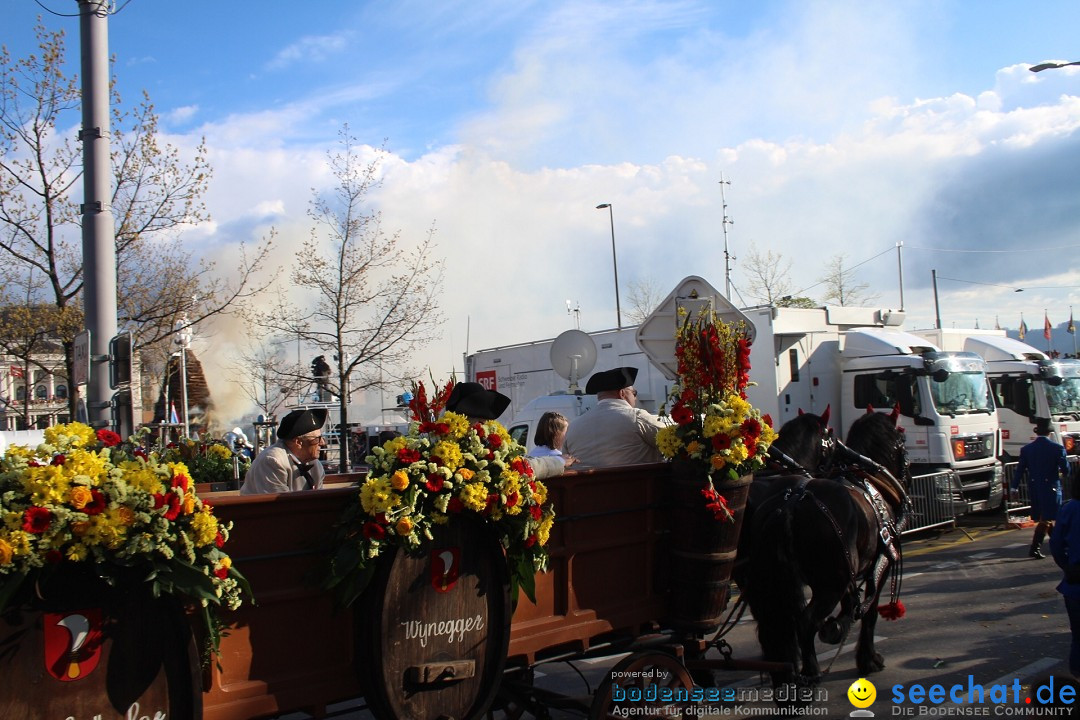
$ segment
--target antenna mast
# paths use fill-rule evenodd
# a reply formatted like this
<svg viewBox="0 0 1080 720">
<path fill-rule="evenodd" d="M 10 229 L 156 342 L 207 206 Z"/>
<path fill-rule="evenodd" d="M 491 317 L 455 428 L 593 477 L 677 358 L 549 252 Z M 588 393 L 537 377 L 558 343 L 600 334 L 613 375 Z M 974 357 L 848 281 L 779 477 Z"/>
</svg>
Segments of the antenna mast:
<svg viewBox="0 0 1080 720">
<path fill-rule="evenodd" d="M 731 185 L 730 181 L 725 181 L 721 171 L 721 180 L 719 181 L 721 193 L 723 218 L 722 219 L 722 225 L 724 244 L 725 274 L 725 297 L 730 300 L 731 294 L 730 271 L 731 273 L 730 262 L 733 258 L 729 251 L 727 226 L 733 224 L 733 220 L 728 217 L 726 200 L 725 196 L 724 185 Z"/>
</svg>

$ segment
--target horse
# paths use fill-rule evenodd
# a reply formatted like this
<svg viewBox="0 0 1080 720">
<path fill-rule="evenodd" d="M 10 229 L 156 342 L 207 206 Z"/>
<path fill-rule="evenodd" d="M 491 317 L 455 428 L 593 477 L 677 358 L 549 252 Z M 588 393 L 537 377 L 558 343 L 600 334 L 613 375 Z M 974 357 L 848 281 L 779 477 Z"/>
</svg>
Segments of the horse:
<svg viewBox="0 0 1080 720">
<path fill-rule="evenodd" d="M 821 416 L 800 410 L 798 416 L 785 423 L 780 429 L 776 439 L 769 448 L 769 459 L 765 468 L 755 473 L 749 491 L 743 517 L 743 530 L 740 535 L 732 577 L 745 596 L 749 579 L 747 575 L 752 553 L 752 542 L 746 529 L 751 525 L 756 507 L 769 496 L 773 481 L 778 478 L 794 475 L 807 476 L 815 472 L 823 471 L 830 465 L 835 445 L 832 431 L 828 424 L 830 411 L 827 407 Z"/>
<path fill-rule="evenodd" d="M 791 475 L 772 479 L 767 496 L 757 506 L 749 527 L 743 530 L 754 550 L 747 574 L 747 600 L 758 627 L 758 635 L 765 661 L 785 663 L 789 669 L 773 673 L 773 683 L 817 683 L 821 673 L 815 650 L 815 636 L 820 634 L 825 642 L 841 643 L 854 620 L 862 620 L 856 652 L 856 665 L 862 677 L 884 669 L 884 660 L 874 647 L 873 637 L 880 595 L 892 569 L 895 584 L 900 557 L 899 537 L 908 503 L 905 488 L 910 478 L 902 431 L 896 427 L 896 414 L 868 413 L 852 424 L 846 447 L 838 442 L 834 461 L 841 468 L 824 477 Z M 828 617 L 838 605 L 840 609 L 835 618 Z"/>
</svg>

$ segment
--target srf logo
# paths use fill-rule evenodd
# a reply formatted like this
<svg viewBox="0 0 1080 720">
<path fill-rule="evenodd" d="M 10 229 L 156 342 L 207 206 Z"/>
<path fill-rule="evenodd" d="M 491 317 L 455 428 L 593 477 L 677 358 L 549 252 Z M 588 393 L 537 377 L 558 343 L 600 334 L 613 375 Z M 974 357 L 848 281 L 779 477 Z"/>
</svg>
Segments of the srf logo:
<svg viewBox="0 0 1080 720">
<path fill-rule="evenodd" d="M 99 607 L 64 613 L 43 613 L 44 663 L 49 674 L 61 682 L 69 682 L 82 679 L 92 672 L 99 662 L 103 637 L 102 626 L 102 613 Z"/>
</svg>

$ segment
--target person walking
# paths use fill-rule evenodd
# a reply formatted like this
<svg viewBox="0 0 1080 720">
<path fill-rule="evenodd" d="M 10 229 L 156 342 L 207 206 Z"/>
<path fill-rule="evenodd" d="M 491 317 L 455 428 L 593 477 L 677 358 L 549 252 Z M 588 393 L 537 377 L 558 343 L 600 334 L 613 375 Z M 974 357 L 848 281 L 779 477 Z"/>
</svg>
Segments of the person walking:
<svg viewBox="0 0 1080 720">
<path fill-rule="evenodd" d="M 1061 479 L 1068 476 L 1069 468 L 1064 447 L 1048 438 L 1051 431 L 1049 418 L 1039 418 L 1034 429 L 1036 439 L 1022 448 L 1012 481 L 1012 490 L 1017 490 L 1021 479 L 1026 472 L 1028 478 L 1031 518 L 1037 523 L 1028 556 L 1039 559 L 1046 557 L 1041 550 L 1042 541 L 1047 534 L 1053 532 L 1053 524 L 1061 506 L 1062 490 Z"/>
</svg>

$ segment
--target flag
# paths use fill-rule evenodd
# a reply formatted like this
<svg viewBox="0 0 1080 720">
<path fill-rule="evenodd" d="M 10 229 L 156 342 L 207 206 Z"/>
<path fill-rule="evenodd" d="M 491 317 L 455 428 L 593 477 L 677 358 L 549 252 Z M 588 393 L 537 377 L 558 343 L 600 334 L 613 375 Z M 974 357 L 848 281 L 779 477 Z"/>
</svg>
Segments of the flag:
<svg viewBox="0 0 1080 720">
<path fill-rule="evenodd" d="M 24 378 L 24 371 L 22 367 L 15 365 L 11 365 L 9 368 L 9 375 L 14 378 Z"/>
<path fill-rule="evenodd" d="M 1024 340 L 1027 332 L 1027 327 L 1025 322 L 1022 317 L 1021 322 L 1019 327 L 1018 336 L 1020 340 Z"/>
<path fill-rule="evenodd" d="M 170 418 L 169 422 L 174 424 L 178 424 L 180 422 L 175 406 L 174 402 L 170 401 Z"/>
<path fill-rule="evenodd" d="M 1052 335 L 1052 329 L 1051 324 L 1045 311 L 1044 312 L 1044 332 L 1043 332 L 1045 340 L 1050 340 Z"/>
<path fill-rule="evenodd" d="M 1076 335 L 1076 328 L 1073 319 L 1072 311 L 1070 309 L 1070 316 L 1066 331 L 1070 334 Z"/>
</svg>

